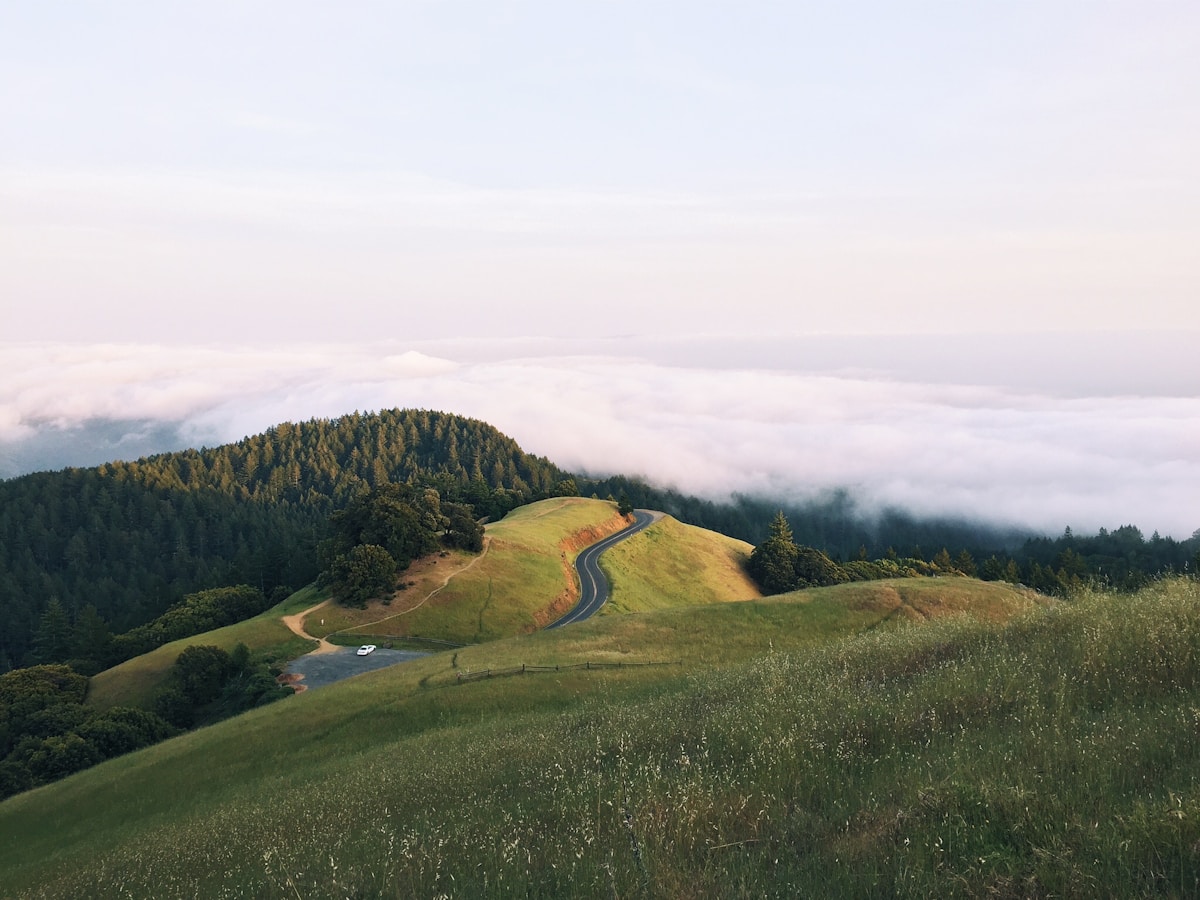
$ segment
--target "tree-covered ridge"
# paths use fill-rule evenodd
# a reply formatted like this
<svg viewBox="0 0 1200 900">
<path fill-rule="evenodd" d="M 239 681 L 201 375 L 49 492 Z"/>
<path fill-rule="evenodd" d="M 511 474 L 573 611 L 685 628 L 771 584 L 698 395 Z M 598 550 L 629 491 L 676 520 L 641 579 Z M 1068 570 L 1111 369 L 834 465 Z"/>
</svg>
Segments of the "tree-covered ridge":
<svg viewBox="0 0 1200 900">
<path fill-rule="evenodd" d="M 396 587 L 397 573 L 407 568 L 416 559 L 431 553 L 441 545 L 477 552 L 483 548 L 484 527 L 475 520 L 472 506 L 460 503 L 442 503 L 439 492 L 432 488 L 418 488 L 405 484 L 387 483 L 355 497 L 331 517 L 332 534 L 318 549 L 323 568 L 319 582 L 330 588 L 335 599 L 343 604 L 361 607 L 370 599 L 381 596 L 388 603 Z"/>
<path fill-rule="evenodd" d="M 747 569 L 763 591 L 770 594 L 853 581 L 929 575 L 959 575 L 1026 585 L 1048 595 L 1068 596 L 1086 586 L 1134 591 L 1163 576 L 1200 572 L 1200 531 L 1184 542 L 1154 534 L 1148 542 L 1137 527 L 1128 524 L 1111 532 L 1102 528 L 1096 536 L 1078 537 L 1068 527 L 1058 539 L 1032 538 L 1011 553 L 996 551 L 979 562 L 966 546 L 953 555 L 944 547 L 927 559 L 918 545 L 903 557 L 890 545 L 882 558 L 870 562 L 865 544 L 849 561 L 834 560 L 819 549 L 798 544 L 784 511 L 778 511 L 767 526 L 767 537 L 753 549 Z"/>
<path fill-rule="evenodd" d="M 359 492 L 391 481 L 435 487 L 444 501 L 470 503 L 477 515 L 498 517 L 517 505 L 552 493 L 565 475 L 547 460 L 524 453 L 516 442 L 482 421 L 426 410 L 388 410 L 286 424 L 226 446 L 158 455 L 133 462 L 115 462 L 92 468 L 38 473 L 0 482 L 0 668 L 35 662 L 33 637 L 52 598 L 57 598 L 73 624 L 88 605 L 117 633 L 153 620 L 186 593 L 237 583 L 251 584 L 266 594 L 311 582 L 318 572 L 317 544 L 325 537 L 329 517 Z"/>
<path fill-rule="evenodd" d="M 767 538 L 752 551 L 747 566 L 749 574 L 767 595 L 858 581 L 868 581 L 895 578 L 943 575 L 975 575 L 974 558 L 965 550 L 954 560 L 944 548 L 928 562 L 919 557 L 902 557 L 890 550 L 885 558 L 869 561 L 866 546 L 861 547 L 855 558 L 845 562 L 835 561 L 820 549 L 796 543 L 791 527 L 784 513 L 780 510 L 769 523 Z"/>
</svg>

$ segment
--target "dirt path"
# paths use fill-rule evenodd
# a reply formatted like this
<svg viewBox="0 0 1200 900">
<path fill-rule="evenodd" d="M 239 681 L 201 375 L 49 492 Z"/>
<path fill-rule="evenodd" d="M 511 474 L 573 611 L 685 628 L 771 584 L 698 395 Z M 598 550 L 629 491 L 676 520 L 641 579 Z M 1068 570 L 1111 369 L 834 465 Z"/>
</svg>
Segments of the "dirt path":
<svg viewBox="0 0 1200 900">
<path fill-rule="evenodd" d="M 491 538 L 486 535 L 483 539 L 483 548 L 481 553 L 462 566 L 446 573 L 440 585 L 430 592 L 416 604 L 408 609 L 372 622 L 362 623 L 345 630 L 356 630 L 385 622 L 411 612 L 419 608 L 447 586 L 454 577 L 475 565 L 487 555 L 491 542 Z M 318 638 L 306 632 L 304 628 L 304 621 L 306 617 L 331 603 L 330 598 L 320 603 L 293 615 L 282 617 L 282 622 L 295 634 L 305 639 L 317 641 L 319 645 L 307 655 L 315 655 L 333 652 L 339 649 L 338 645 L 334 645 L 324 638 Z"/>
<path fill-rule="evenodd" d="M 481 553 L 462 566 L 447 573 L 439 586 L 431 591 L 417 603 L 410 608 L 375 621 L 353 626 L 354 629 L 366 628 L 406 615 L 418 609 L 446 587 L 453 578 L 473 567 L 487 555 L 491 544 L 491 537 L 485 535 L 483 539 L 483 548 Z"/>
<path fill-rule="evenodd" d="M 329 604 L 331 600 L 327 599 L 312 607 L 294 615 L 282 617 L 282 622 L 295 634 L 305 639 L 317 641 L 319 645 L 309 654 L 320 654 L 334 652 L 340 648 L 324 639 L 309 635 L 304 629 L 304 621 L 307 616 Z"/>
<path fill-rule="evenodd" d="M 539 518 L 558 511 L 569 505 L 570 500 L 564 500 L 558 504 L 558 505 L 544 509 L 534 514 L 532 518 Z"/>
</svg>

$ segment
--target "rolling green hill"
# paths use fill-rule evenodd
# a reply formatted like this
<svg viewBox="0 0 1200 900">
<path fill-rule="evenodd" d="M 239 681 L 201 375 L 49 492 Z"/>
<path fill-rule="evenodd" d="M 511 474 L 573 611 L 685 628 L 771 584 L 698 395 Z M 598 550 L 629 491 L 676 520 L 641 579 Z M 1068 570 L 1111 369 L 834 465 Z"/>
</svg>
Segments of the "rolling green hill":
<svg viewBox="0 0 1200 900">
<path fill-rule="evenodd" d="M 387 637 L 419 636 L 461 643 L 474 643 L 536 630 L 568 611 L 578 597 L 572 566 L 579 549 L 627 525 L 612 502 L 574 498 L 555 498 L 517 508 L 500 521 L 486 526 L 486 551 L 469 565 L 464 565 L 460 554 L 454 576 L 432 594 L 427 584 L 415 585 L 399 595 L 388 610 L 376 607 L 362 616 L 345 609 L 334 619 L 327 619 L 327 627 L 350 627 L 353 634 Z M 417 570 L 416 577 L 430 575 L 428 567 Z M 445 558 L 446 565 L 455 566 L 455 555 Z M 434 566 L 445 568 L 442 558 L 433 559 Z"/>
<path fill-rule="evenodd" d="M 625 526 L 613 502 L 573 498 L 555 498 L 521 507 L 486 528 L 487 548 L 481 556 L 452 550 L 420 559 L 401 575 L 406 587 L 389 602 L 374 601 L 362 609 L 327 605 L 304 622 L 307 633 L 352 644 L 418 637 L 456 643 L 476 643 L 536 630 L 568 610 L 578 597 L 572 565 L 580 548 Z M 746 599 L 760 594 L 742 570 L 747 545 L 667 518 L 606 554 L 618 559 L 611 576 L 616 611 Z M 306 652 L 312 646 L 282 625 L 281 616 L 308 610 L 323 599 L 323 593 L 310 586 L 270 610 L 245 622 L 175 641 L 98 674 L 92 679 L 88 700 L 94 706 L 144 705 L 164 680 L 177 655 L 188 645 L 215 645 L 228 650 L 240 641 L 253 651 L 284 661 Z"/>
<path fill-rule="evenodd" d="M 1085 592 L 1064 603 L 1006 583 L 947 577 L 850 583 L 763 598 L 744 577 L 747 545 L 665 518 L 604 556 L 614 595 L 604 614 L 564 629 L 535 631 L 574 602 L 569 565 L 580 547 L 623 526 L 612 502 L 555 497 L 520 508 L 488 526 L 485 553 L 439 553 L 413 564 L 396 599 L 355 610 L 324 606 L 307 618 L 308 631 L 359 642 L 366 634 L 470 641 L 464 646 L 285 699 L 116 759 L 0 803 L 0 897 L 621 896 L 1191 896 L 1200 888 L 1200 582 L 1179 577 L 1130 595 Z M 103 707 L 146 699 L 185 644 L 246 645 L 283 659 L 309 647 L 280 621 L 323 600 L 311 587 L 253 619 L 158 649 L 97 676 L 88 702 Z"/>
<path fill-rule="evenodd" d="M 746 573 L 745 567 L 752 548 L 750 544 L 710 531 L 682 523 L 669 516 L 658 521 L 635 539 L 618 544 L 601 556 L 601 565 L 612 586 L 612 593 L 606 609 L 611 612 L 634 612 L 762 597 L 760 589 Z"/>
<path fill-rule="evenodd" d="M 1100 658 L 1132 615 L 1143 625 L 1156 602 L 1191 629 L 1185 590 L 1133 603 L 1092 600 L 1111 620 L 1099 636 L 1088 626 L 1099 618 L 1009 587 L 956 578 L 846 585 L 766 599 L 598 617 L 578 625 L 450 651 L 301 695 L 121 758 L 0 804 L 0 884 L 5 896 L 77 896 L 88 890 L 146 896 L 466 896 L 748 895 L 789 893 L 855 853 L 856 872 L 893 886 L 897 821 L 911 839 L 932 841 L 939 822 L 921 803 L 927 787 L 936 788 L 934 811 L 951 817 L 957 797 L 944 768 L 983 734 L 1001 734 L 1014 714 L 1059 723 L 1069 750 L 1076 704 L 1041 712 L 1059 668 L 1091 659 L 1090 675 L 1105 675 Z M 460 683 L 457 673 L 525 664 L 617 662 L 671 665 L 552 672 Z M 926 847 L 908 875 L 914 886 L 944 885 Z M 1147 639 L 1165 665 L 1180 643 L 1161 628 Z M 1032 851 L 1005 864 L 1014 871 L 1035 861 Z"/>
<path fill-rule="evenodd" d="M 539 629 L 568 611 L 579 597 L 572 566 L 579 549 L 627 525 L 612 502 L 574 498 L 554 498 L 518 508 L 499 522 L 486 526 L 487 551 L 475 561 L 461 553 L 424 561 L 405 573 L 405 580 L 415 582 L 386 607 L 376 603 L 365 611 L 344 609 L 323 613 L 326 625 L 310 627 L 310 634 L 323 635 L 342 630 L 345 635 L 390 638 L 419 636 L 461 643 L 474 643 Z M 705 603 L 741 600 L 761 596 L 743 569 L 750 546 L 715 533 L 683 525 L 667 516 L 642 533 L 615 546 L 601 558 L 613 588 L 612 602 L 601 610 L 601 614 Z M 445 569 L 455 572 L 448 582 L 439 576 Z"/>
</svg>

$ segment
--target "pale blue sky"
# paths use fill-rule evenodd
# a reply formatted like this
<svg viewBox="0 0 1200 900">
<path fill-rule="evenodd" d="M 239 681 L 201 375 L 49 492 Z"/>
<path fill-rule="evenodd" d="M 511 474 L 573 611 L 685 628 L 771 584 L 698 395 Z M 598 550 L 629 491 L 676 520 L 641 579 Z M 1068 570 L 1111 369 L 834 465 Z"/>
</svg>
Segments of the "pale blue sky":
<svg viewBox="0 0 1200 900">
<path fill-rule="evenodd" d="M 768 3 L 387 2 L 0 2 L 0 475 L 242 437 L 282 421 L 390 406 L 431 406 L 488 419 L 531 451 L 588 471 L 627 471 L 714 497 L 733 490 L 793 495 L 844 484 L 871 501 L 1035 524 L 1051 531 L 1135 523 L 1185 537 L 1200 523 L 1200 394 L 1194 349 L 1200 339 L 1200 5 L 1193 0 Z"/>
<path fill-rule="evenodd" d="M 0 8 L 0 290 L 9 337 L 220 342 L 234 326 L 256 339 L 391 337 L 571 334 L 585 328 L 611 334 L 1070 330 L 1082 327 L 1200 327 L 1192 306 L 1200 283 L 1200 184 L 1193 162 L 1200 157 L 1200 6 L 1192 2 L 1041 2 L 1021 3 L 377 3 L 9 3 Z"/>
</svg>

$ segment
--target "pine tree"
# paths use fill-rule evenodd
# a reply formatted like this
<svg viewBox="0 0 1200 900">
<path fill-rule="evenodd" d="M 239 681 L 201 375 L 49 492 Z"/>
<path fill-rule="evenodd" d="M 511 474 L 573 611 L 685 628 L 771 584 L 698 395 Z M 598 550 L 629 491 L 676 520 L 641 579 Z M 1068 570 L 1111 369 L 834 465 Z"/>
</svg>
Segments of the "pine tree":
<svg viewBox="0 0 1200 900">
<path fill-rule="evenodd" d="M 781 593 L 794 589 L 797 581 L 795 566 L 798 553 L 790 526 L 783 512 L 779 511 L 768 527 L 768 538 L 755 548 L 750 557 L 749 568 L 750 574 L 764 591 L 769 594 Z"/>
<path fill-rule="evenodd" d="M 965 576 L 976 577 L 978 570 L 974 559 L 970 552 L 964 548 L 960 552 L 954 560 L 954 567 Z"/>
</svg>

